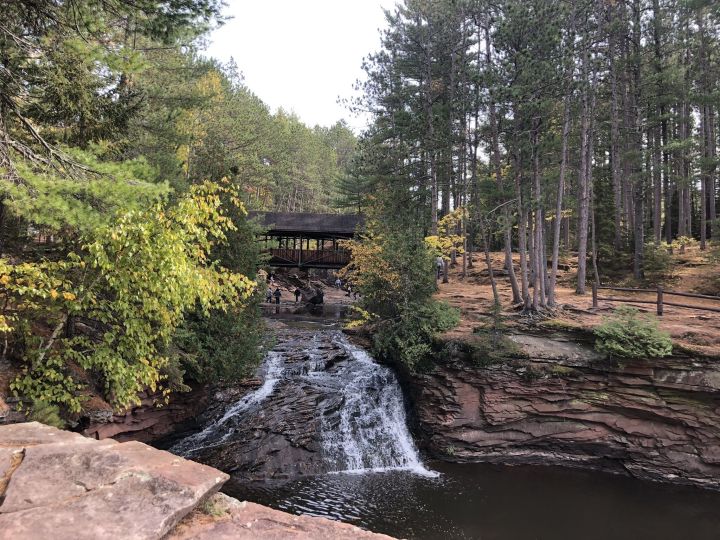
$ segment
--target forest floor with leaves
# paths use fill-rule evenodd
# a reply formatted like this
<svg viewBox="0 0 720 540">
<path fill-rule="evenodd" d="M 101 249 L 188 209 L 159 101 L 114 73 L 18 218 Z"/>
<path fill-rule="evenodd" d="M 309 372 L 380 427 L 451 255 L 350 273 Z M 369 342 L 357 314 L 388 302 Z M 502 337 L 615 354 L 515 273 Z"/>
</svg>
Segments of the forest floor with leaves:
<svg viewBox="0 0 720 540">
<path fill-rule="evenodd" d="M 605 297 L 656 301 L 656 293 L 640 293 L 600 290 L 598 308 L 593 309 L 590 286 L 586 295 L 575 295 L 575 267 L 563 265 L 567 270 L 559 271 L 556 293 L 558 306 L 555 310 L 530 316 L 523 315 L 518 306 L 513 306 L 510 284 L 503 267 L 504 253 L 493 252 L 491 258 L 502 306 L 501 318 L 507 327 L 532 327 L 540 331 L 589 332 L 617 307 L 625 303 L 638 308 L 641 312 L 655 314 L 656 304 L 607 301 Z M 461 314 L 461 323 L 445 335 L 449 340 L 471 340 L 475 330 L 492 325 L 492 292 L 486 265 L 481 254 L 473 254 L 473 266 L 463 278 L 460 262 L 450 269 L 449 283 L 438 282 L 439 290 L 436 297 L 459 309 Z M 720 358 L 720 313 L 665 305 L 663 317 L 659 317 L 660 328 L 669 333 L 679 352 Z M 696 248 L 687 248 L 686 253 L 673 255 L 672 270 L 661 278 L 638 283 L 629 276 L 617 275 L 612 282 L 613 286 L 640 288 L 653 288 L 660 283 L 666 291 L 686 292 L 718 295 L 717 285 L 720 281 L 720 264 L 711 262 L 705 253 Z M 664 296 L 665 301 L 720 308 L 720 300 Z M 515 259 L 516 269 L 520 263 Z"/>
</svg>

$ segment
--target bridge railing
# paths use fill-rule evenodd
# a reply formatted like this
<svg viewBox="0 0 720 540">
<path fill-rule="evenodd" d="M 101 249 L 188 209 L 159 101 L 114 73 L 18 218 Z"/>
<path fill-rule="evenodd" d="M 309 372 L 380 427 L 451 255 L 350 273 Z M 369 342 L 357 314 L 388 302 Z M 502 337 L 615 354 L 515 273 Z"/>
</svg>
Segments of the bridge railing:
<svg viewBox="0 0 720 540">
<path fill-rule="evenodd" d="M 350 253 L 346 250 L 304 250 L 288 248 L 270 248 L 268 251 L 271 256 L 271 260 L 281 261 L 286 264 L 301 266 L 319 265 L 336 266 L 346 266 L 350 261 Z"/>
<path fill-rule="evenodd" d="M 662 286 L 658 285 L 655 289 L 647 288 L 635 288 L 621 287 L 603 286 L 593 283 L 592 288 L 592 306 L 597 309 L 599 300 L 614 302 L 648 304 L 655 304 L 657 315 L 662 316 L 664 312 L 664 306 L 669 306 L 707 311 L 720 313 L 720 296 L 715 296 L 692 293 L 672 291 L 665 291 Z M 598 290 L 608 290 L 639 293 L 653 293 L 657 296 L 653 300 L 645 299 L 606 297 L 598 297 Z M 668 295 L 717 301 L 719 303 L 718 307 L 693 304 L 688 304 L 673 302 L 669 302 L 664 299 L 664 295 Z"/>
</svg>

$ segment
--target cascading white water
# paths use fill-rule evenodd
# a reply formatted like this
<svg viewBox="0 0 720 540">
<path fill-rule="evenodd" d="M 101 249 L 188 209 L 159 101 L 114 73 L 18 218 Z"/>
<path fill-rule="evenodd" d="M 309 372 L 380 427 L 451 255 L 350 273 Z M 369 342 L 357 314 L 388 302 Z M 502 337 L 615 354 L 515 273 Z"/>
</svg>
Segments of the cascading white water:
<svg viewBox="0 0 720 540">
<path fill-rule="evenodd" d="M 371 471 L 407 470 L 426 475 L 435 474 L 424 467 L 408 429 L 401 390 L 395 376 L 391 370 L 376 363 L 366 351 L 349 343 L 345 337 L 338 333 L 334 341 L 347 352 L 351 358 L 336 375 L 343 381 L 338 389 L 341 399 L 338 422 L 327 417 L 323 423 L 322 443 L 324 452 L 334 461 L 338 472 L 361 473 Z"/>
<path fill-rule="evenodd" d="M 307 395 L 316 396 L 315 418 L 319 418 L 320 433 L 316 435 L 324 464 L 322 470 L 335 473 L 354 473 L 404 470 L 424 475 L 435 475 L 424 467 L 408 429 L 401 389 L 392 370 L 375 362 L 367 352 L 349 342 L 342 333 L 327 330 L 305 335 L 306 339 L 297 339 L 299 334 L 293 334 L 293 339 L 282 341 L 276 349 L 268 353 L 263 366 L 264 382 L 260 387 L 229 406 L 222 415 L 199 432 L 176 443 L 170 450 L 181 455 L 195 457 L 204 450 L 222 446 L 233 440 L 251 417 L 266 414 L 274 418 L 286 416 L 286 409 L 270 411 L 276 402 L 281 403 L 284 389 L 302 390 Z M 288 415 L 286 422 L 290 431 L 294 431 L 293 418 Z M 281 393 L 269 400 L 275 391 Z"/>
<path fill-rule="evenodd" d="M 263 364 L 264 378 L 262 385 L 254 391 L 244 396 L 228 408 L 221 417 L 207 425 L 203 430 L 181 440 L 170 448 L 171 452 L 180 455 L 189 456 L 201 450 L 218 445 L 227 440 L 233 430 L 226 425 L 230 420 L 242 415 L 242 413 L 263 402 L 267 397 L 271 395 L 282 375 L 284 367 L 282 354 L 270 350 Z"/>
</svg>

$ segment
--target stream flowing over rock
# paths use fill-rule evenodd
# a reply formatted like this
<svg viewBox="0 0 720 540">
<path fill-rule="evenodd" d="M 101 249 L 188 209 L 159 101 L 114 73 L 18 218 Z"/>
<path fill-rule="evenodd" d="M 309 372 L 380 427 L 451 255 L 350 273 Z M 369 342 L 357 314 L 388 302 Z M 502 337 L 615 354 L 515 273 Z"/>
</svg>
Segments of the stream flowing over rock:
<svg viewBox="0 0 720 540">
<path fill-rule="evenodd" d="M 501 463 L 558 464 L 630 474 L 637 477 L 720 489 L 720 366 L 715 361 L 688 358 L 640 359 L 619 363 L 602 357 L 587 346 L 562 339 L 518 335 L 513 338 L 529 357 L 482 367 L 473 365 L 462 351 L 446 354 L 428 374 L 407 376 L 407 383 L 425 446 L 433 455 L 457 461 L 481 461 Z"/>
<path fill-rule="evenodd" d="M 201 430 L 175 443 L 171 451 L 249 479 L 277 479 L 334 472 L 355 472 L 404 469 L 424 474 L 432 474 L 424 468 L 407 426 L 402 392 L 392 370 L 375 362 L 364 350 L 350 343 L 341 332 L 331 330 L 311 331 L 294 328 L 279 328 L 276 333 L 277 345 L 268 354 L 262 367 L 261 386 L 226 406 L 207 421 Z"/>
</svg>

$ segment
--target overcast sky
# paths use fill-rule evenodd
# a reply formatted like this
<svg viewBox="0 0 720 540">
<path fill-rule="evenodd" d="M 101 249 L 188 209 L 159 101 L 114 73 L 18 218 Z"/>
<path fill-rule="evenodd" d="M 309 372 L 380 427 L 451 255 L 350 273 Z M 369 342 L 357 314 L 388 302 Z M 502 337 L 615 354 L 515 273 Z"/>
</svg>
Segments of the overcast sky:
<svg viewBox="0 0 720 540">
<path fill-rule="evenodd" d="M 355 118 L 336 100 L 353 96 L 353 83 L 363 76 L 361 65 L 363 57 L 379 48 L 379 29 L 386 27 L 382 8 L 393 8 L 396 0 L 228 0 L 225 13 L 234 18 L 210 35 L 211 43 L 205 54 L 226 61 L 233 57 L 244 75 L 247 86 L 275 111 L 279 107 L 294 111 L 303 121 L 311 126 L 318 124 L 327 126 L 344 117 L 356 131 L 364 125 L 365 119 Z"/>
</svg>

